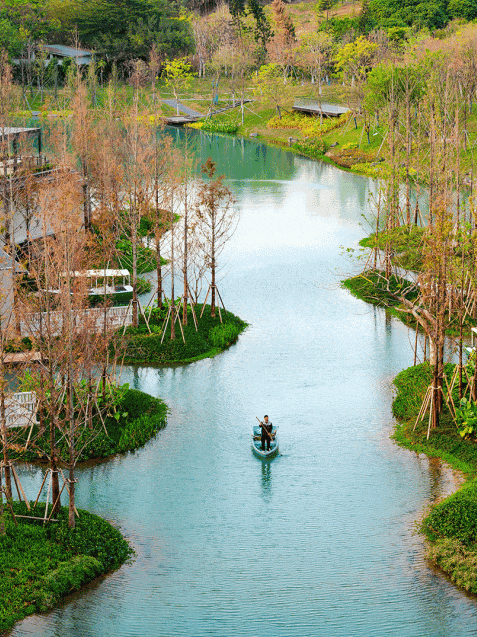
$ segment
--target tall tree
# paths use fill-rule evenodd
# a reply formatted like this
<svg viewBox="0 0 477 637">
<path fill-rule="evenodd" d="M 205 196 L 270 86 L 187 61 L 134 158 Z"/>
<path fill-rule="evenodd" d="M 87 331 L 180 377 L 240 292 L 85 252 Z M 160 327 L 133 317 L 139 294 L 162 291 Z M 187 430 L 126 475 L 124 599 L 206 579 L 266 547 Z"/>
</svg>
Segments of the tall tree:
<svg viewBox="0 0 477 637">
<path fill-rule="evenodd" d="M 228 240 L 235 230 L 237 221 L 237 212 L 233 205 L 234 201 L 231 191 L 224 183 L 225 176 L 216 176 L 216 165 L 209 157 L 202 167 L 202 172 L 208 178 L 202 184 L 198 192 L 197 203 L 197 216 L 199 221 L 198 234 L 204 258 L 209 268 L 211 279 L 210 287 L 211 295 L 211 316 L 215 317 L 217 298 L 217 280 L 218 258 L 222 252 Z"/>
</svg>

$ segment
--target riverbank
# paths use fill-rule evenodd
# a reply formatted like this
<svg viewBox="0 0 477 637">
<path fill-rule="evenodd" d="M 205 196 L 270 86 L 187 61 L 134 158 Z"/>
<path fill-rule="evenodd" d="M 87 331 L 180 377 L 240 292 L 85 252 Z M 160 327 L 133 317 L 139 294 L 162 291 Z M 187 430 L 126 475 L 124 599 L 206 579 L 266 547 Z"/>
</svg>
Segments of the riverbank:
<svg viewBox="0 0 477 637">
<path fill-rule="evenodd" d="M 187 316 L 187 325 L 182 325 L 181 331 L 182 311 L 174 326 L 175 339 L 171 339 L 171 320 L 164 325 L 167 318 L 167 308 L 161 309 L 155 308 L 148 313 L 149 330 L 144 315 L 140 317 L 139 328 L 127 327 L 126 332 L 127 339 L 125 343 L 124 359 L 127 364 L 178 365 L 190 363 L 201 359 L 214 356 L 224 351 L 237 341 L 238 337 L 247 327 L 247 323 L 229 311 L 216 309 L 216 316 L 212 318 L 210 305 L 197 304 L 194 309 L 197 326 L 197 330 L 192 309 L 189 305 Z M 123 330 L 118 330 L 116 347 L 122 347 L 123 335 Z"/>
<path fill-rule="evenodd" d="M 17 518 L 17 527 L 7 506 L 4 517 L 6 534 L 0 536 L 0 632 L 3 636 L 15 623 L 28 615 L 48 611 L 72 593 L 77 591 L 98 577 L 116 569 L 133 557 L 134 551 L 118 530 L 105 520 L 84 510 L 80 510 L 75 529 L 68 528 L 68 507 L 62 507 L 57 517 L 58 521 L 45 525 Z M 13 509 L 16 515 L 23 515 L 27 513 L 25 504 L 14 502 Z M 38 503 L 34 513 L 41 517 L 44 513 L 44 503 Z"/>
<path fill-rule="evenodd" d="M 433 430 L 427 441 L 427 418 L 413 430 L 425 392 L 432 379 L 432 370 L 428 363 L 402 370 L 394 380 L 397 393 L 393 403 L 393 413 L 398 421 L 393 437 L 397 444 L 419 454 L 423 453 L 430 457 L 437 457 L 449 464 L 453 469 L 464 474 L 465 482 L 455 493 L 433 505 L 423 521 L 420 529 L 427 539 L 427 558 L 443 570 L 453 583 L 471 593 L 477 594 L 477 442 L 475 438 L 467 439 L 462 438 L 447 409 L 444 409 L 438 430 Z M 454 365 L 446 364 L 446 375 L 452 374 Z"/>
</svg>

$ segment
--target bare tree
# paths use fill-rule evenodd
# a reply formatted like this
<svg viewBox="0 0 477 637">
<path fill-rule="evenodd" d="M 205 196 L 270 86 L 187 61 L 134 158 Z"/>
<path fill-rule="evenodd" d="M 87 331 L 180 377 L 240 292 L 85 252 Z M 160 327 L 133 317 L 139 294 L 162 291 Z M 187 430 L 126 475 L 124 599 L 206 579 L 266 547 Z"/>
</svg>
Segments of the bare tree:
<svg viewBox="0 0 477 637">
<path fill-rule="evenodd" d="M 198 192 L 197 203 L 197 215 L 200 222 L 198 229 L 198 235 L 204 258 L 210 271 L 211 281 L 209 288 L 211 293 L 211 316 L 215 318 L 215 313 L 217 301 L 217 283 L 216 278 L 218 265 L 217 260 L 224 248 L 228 239 L 232 236 L 238 222 L 238 213 L 234 206 L 234 200 L 231 190 L 224 184 L 225 176 L 216 176 L 216 165 L 209 157 L 202 167 L 202 173 L 206 175 L 207 181 L 203 182 Z"/>
</svg>

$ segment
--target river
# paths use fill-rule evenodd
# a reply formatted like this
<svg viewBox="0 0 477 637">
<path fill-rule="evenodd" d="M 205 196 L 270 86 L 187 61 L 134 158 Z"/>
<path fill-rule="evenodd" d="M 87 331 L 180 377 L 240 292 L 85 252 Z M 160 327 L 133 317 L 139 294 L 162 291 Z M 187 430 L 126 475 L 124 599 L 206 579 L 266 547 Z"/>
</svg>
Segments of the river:
<svg viewBox="0 0 477 637">
<path fill-rule="evenodd" d="M 113 522 L 133 544 L 138 558 L 48 614 L 24 619 L 11 633 L 16 637 L 240 637 L 363 637 L 404 636 L 460 637 L 476 634 L 477 602 L 452 586 L 425 562 L 423 540 L 414 532 L 415 522 L 427 504 L 453 488 L 452 474 L 436 462 L 401 449 L 392 443 L 392 377 L 413 362 L 412 335 L 403 324 L 349 295 L 338 283 L 352 268 L 341 247 L 355 247 L 368 230 L 361 225 L 374 185 L 370 180 L 251 141 L 197 134 L 199 157 L 212 156 L 230 180 L 242 218 L 223 256 L 224 276 L 218 285 L 226 306 L 251 324 L 236 344 L 220 356 L 175 369 L 126 368 L 122 379 L 142 390 L 165 399 L 171 410 L 168 426 L 139 451 L 78 471 L 77 504 Z M 266 415 L 279 427 L 281 455 L 268 463 L 252 456 L 249 433 L 256 417 Z M 39 469 L 21 471 L 24 485 L 32 494 L 42 481 Z"/>
</svg>

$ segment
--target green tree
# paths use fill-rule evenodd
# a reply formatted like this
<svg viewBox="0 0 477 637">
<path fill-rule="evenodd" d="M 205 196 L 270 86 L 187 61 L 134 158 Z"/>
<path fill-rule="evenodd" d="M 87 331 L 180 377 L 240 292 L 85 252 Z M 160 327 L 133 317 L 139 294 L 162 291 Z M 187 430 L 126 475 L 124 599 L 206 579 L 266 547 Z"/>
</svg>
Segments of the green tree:
<svg viewBox="0 0 477 637">
<path fill-rule="evenodd" d="M 371 13 L 379 26 L 386 28 L 397 26 L 414 26 L 431 29 L 442 28 L 447 24 L 448 20 L 445 0 L 432 0 L 428 2 L 424 2 L 419 0 L 370 0 L 369 8 Z"/>
<path fill-rule="evenodd" d="M 75 0 L 75 23 L 80 41 L 85 45 L 95 49 L 99 55 L 107 55 L 110 60 L 124 60 L 134 58 L 146 59 L 153 45 L 163 54 L 173 56 L 189 52 L 192 48 L 192 33 L 190 24 L 188 19 L 180 15 L 177 5 L 166 0 L 90 0 L 86 2 Z"/>
<path fill-rule="evenodd" d="M 360 36 L 358 39 L 345 45 L 337 51 L 335 58 L 337 69 L 341 71 L 344 80 L 353 78 L 357 81 L 364 81 L 369 70 L 370 70 L 378 45 L 367 40 L 364 36 Z"/>
<path fill-rule="evenodd" d="M 477 4 L 476 0 L 450 0 L 448 4 L 447 9 L 448 13 L 451 18 L 462 18 L 469 21 L 477 19 Z"/>
<path fill-rule="evenodd" d="M 179 116 L 179 91 L 185 89 L 189 84 L 192 77 L 191 66 L 185 59 L 176 58 L 168 61 L 164 64 L 163 71 L 163 76 L 167 86 L 171 86 L 176 102 L 176 112 Z"/>
<path fill-rule="evenodd" d="M 320 15 L 324 15 L 326 22 L 328 22 L 329 14 L 329 12 L 332 8 L 334 4 L 334 0 L 318 0 L 316 7 Z"/>
</svg>

